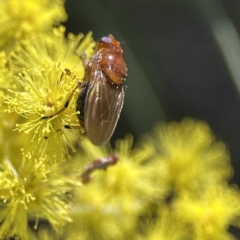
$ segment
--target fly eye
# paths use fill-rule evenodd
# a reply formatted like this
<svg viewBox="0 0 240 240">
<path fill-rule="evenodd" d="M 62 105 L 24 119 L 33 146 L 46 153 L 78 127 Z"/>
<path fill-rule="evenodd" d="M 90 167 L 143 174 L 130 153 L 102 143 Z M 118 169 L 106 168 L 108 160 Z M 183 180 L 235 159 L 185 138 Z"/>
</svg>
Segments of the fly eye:
<svg viewBox="0 0 240 240">
<path fill-rule="evenodd" d="M 102 48 L 107 48 L 105 49 L 109 48 L 108 49 L 112 47 L 113 43 L 113 40 L 111 38 L 106 36 L 107 37 L 103 37 L 98 41 L 96 49 L 98 50 Z"/>
<path fill-rule="evenodd" d="M 108 37 L 102 37 L 101 40 L 103 43 L 112 43 L 112 39 Z"/>
</svg>

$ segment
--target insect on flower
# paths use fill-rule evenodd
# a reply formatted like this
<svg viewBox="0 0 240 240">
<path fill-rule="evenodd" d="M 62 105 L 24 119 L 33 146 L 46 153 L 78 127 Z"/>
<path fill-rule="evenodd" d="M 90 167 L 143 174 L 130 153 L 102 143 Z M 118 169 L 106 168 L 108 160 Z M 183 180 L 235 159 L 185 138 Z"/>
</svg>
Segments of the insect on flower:
<svg viewBox="0 0 240 240">
<path fill-rule="evenodd" d="M 94 145 L 104 145 L 109 141 L 113 133 L 120 115 L 123 106 L 125 94 L 124 89 L 124 85 L 123 83 L 127 75 L 127 69 L 123 54 L 123 50 L 119 42 L 111 34 L 107 37 L 102 37 L 97 43 L 94 55 L 89 60 L 85 65 L 85 72 L 82 84 L 79 82 L 77 87 L 74 89 L 79 88 L 80 90 L 77 101 L 76 110 L 81 112 L 77 115 L 80 122 L 80 125 L 84 127 L 89 138 Z M 63 108 L 53 115 L 41 117 L 43 119 L 50 118 L 64 111 L 68 106 L 74 93 L 72 93 L 69 97 Z M 72 127 L 66 126 L 67 129 Z M 83 63 L 85 63 L 84 58 L 83 59 Z"/>
<path fill-rule="evenodd" d="M 95 53 L 85 66 L 85 73 L 77 103 L 76 111 L 80 111 L 79 120 L 84 123 L 84 127 L 90 140 L 97 145 L 102 145 L 107 143 L 110 139 L 116 126 L 118 120 L 123 106 L 125 96 L 123 82 L 126 78 L 127 72 L 126 64 L 123 57 L 123 51 L 119 42 L 111 35 L 101 38 L 97 43 Z"/>
</svg>

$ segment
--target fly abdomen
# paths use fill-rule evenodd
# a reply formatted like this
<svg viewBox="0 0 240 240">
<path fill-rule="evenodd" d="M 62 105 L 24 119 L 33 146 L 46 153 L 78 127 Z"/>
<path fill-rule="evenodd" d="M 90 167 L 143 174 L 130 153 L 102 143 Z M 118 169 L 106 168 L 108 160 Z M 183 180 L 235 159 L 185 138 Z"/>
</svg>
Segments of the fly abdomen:
<svg viewBox="0 0 240 240">
<path fill-rule="evenodd" d="M 80 111 L 80 114 L 77 115 L 80 122 L 83 123 L 84 121 L 84 109 L 86 100 L 87 92 L 89 84 L 89 81 L 86 81 L 81 84 L 81 89 L 78 96 L 77 101 L 76 107 L 76 111 Z"/>
</svg>

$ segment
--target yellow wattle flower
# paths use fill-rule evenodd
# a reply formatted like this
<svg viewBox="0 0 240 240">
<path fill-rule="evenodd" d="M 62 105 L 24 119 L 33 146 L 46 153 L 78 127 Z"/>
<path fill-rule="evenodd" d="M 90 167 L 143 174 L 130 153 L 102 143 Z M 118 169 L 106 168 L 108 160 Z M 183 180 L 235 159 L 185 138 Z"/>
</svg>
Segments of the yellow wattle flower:
<svg viewBox="0 0 240 240">
<path fill-rule="evenodd" d="M 152 136 L 148 137 L 147 141 L 150 141 L 156 149 L 156 153 L 155 157 L 159 164 L 159 175 L 164 185 L 168 186 L 170 193 L 179 194 L 190 192 L 200 192 L 206 185 L 227 181 L 232 175 L 232 169 L 229 163 L 230 158 L 228 150 L 223 142 L 216 140 L 208 125 L 201 121 L 195 121 L 188 118 L 179 123 L 174 122 L 169 124 L 162 124 L 157 126 Z"/>
<path fill-rule="evenodd" d="M 82 81 L 84 73 L 84 68 L 80 56 L 84 53 L 87 59 L 93 54 L 95 43 L 90 32 L 85 36 L 81 34 L 76 35 L 69 33 L 65 39 L 65 28 L 62 26 L 53 29 L 48 35 L 44 34 L 35 35 L 18 43 L 8 58 L 8 64 L 16 79 L 17 90 L 8 90 L 11 92 L 4 98 L 8 108 L 7 111 L 16 113 L 25 118 L 17 123 L 17 130 L 22 131 L 32 135 L 32 144 L 25 144 L 29 147 L 24 152 L 33 151 L 37 148 L 40 156 L 50 153 L 55 160 L 60 159 L 64 154 L 68 153 L 68 145 L 74 151 L 74 144 L 78 137 L 77 134 L 79 130 L 68 129 L 68 130 L 63 129 L 66 125 L 71 127 L 73 125 L 82 130 L 76 115 L 76 100 L 78 93 L 77 84 Z M 74 93 L 68 107 L 61 113 L 54 116 L 64 105 L 72 93 Z M 43 119 L 41 118 L 51 115 L 53 117 Z"/>
<path fill-rule="evenodd" d="M 165 191 L 164 186 L 159 184 L 157 175 L 158 171 L 156 164 L 150 160 L 154 154 L 154 150 L 151 145 L 145 144 L 138 148 L 132 149 L 133 139 L 132 135 L 127 135 L 125 139 L 116 141 L 116 147 L 112 149 L 108 146 L 104 147 L 98 147 L 92 144 L 89 139 L 83 138 L 79 143 L 81 151 L 74 156 L 72 164 L 69 164 L 69 170 L 74 174 L 79 174 L 84 171 L 84 166 L 89 164 L 94 160 L 108 157 L 112 152 L 119 156 L 118 162 L 114 165 L 108 167 L 106 171 L 100 170 L 93 171 L 91 182 L 83 185 L 76 196 L 74 207 L 70 215 L 74 221 L 68 224 L 63 230 L 66 235 L 66 239 L 70 239 L 70 236 L 74 236 L 86 234 L 87 239 L 123 239 L 133 230 L 139 215 L 148 209 L 149 205 L 157 199 L 162 199 Z"/>
<path fill-rule="evenodd" d="M 131 135 L 127 135 L 125 139 L 116 141 L 116 147 L 112 149 L 104 148 L 99 148 L 91 144 L 89 140 L 85 138 L 80 143 L 81 148 L 84 149 L 84 153 L 80 153 L 76 156 L 83 161 L 78 164 L 86 164 L 86 158 L 94 160 L 100 157 L 107 157 L 110 153 L 114 153 L 118 155 L 119 159 L 116 165 L 110 167 L 105 171 L 96 171 L 93 175 L 92 183 L 88 186 L 94 188 L 103 193 L 101 195 L 110 206 L 112 203 L 122 207 L 126 212 L 134 214 L 143 210 L 150 202 L 154 202 L 154 199 L 161 198 L 165 193 L 165 186 L 158 181 L 158 173 L 157 163 L 150 161 L 154 154 L 154 148 L 147 143 L 139 147 L 132 149 L 133 142 L 133 138 Z M 78 169 L 83 168 L 79 166 Z"/>
<path fill-rule="evenodd" d="M 27 38 L 32 35 L 49 32 L 54 24 L 59 24 L 59 22 L 65 21 L 67 17 L 64 7 L 64 0 L 28 0 L 24 1 L 12 0 L 2 0 L 0 3 L 0 26 L 1 24 L 0 33 L 0 50 L 11 51 L 15 44 L 19 41 Z"/>
<path fill-rule="evenodd" d="M 21 132 L 32 135 L 32 142 L 38 150 L 39 154 L 38 156 L 43 156 L 48 150 L 54 154 L 54 148 L 56 153 L 63 152 L 67 150 L 65 145 L 69 144 L 72 147 L 72 142 L 65 143 L 66 135 L 63 130 L 65 126 L 79 126 L 76 109 L 76 102 L 77 92 L 76 87 L 78 83 L 79 79 L 77 79 L 75 74 L 69 70 L 65 70 L 60 64 L 56 63 L 57 64 L 39 67 L 37 72 L 34 70 L 25 70 L 16 77 L 22 87 L 23 91 L 8 90 L 12 93 L 5 97 L 5 101 L 8 107 L 6 111 L 11 112 L 15 112 L 24 118 L 24 122 L 16 125 L 16 129 Z M 56 116 L 55 113 L 62 109 L 72 93 L 73 96 L 67 108 Z M 55 148 L 50 147 L 53 138 L 54 140 Z"/>
<path fill-rule="evenodd" d="M 56 62 L 60 62 L 63 68 L 70 69 L 76 73 L 78 79 L 82 79 L 84 74 L 84 67 L 82 63 L 81 56 L 84 52 L 87 60 L 91 57 L 94 51 L 95 43 L 92 37 L 92 33 L 90 32 L 85 36 L 81 33 L 77 35 L 70 33 L 65 38 L 65 29 L 62 25 L 57 28 L 53 28 L 48 34 L 41 34 L 35 35 L 18 43 L 13 50 L 10 55 L 9 60 L 10 69 L 16 74 L 20 72 L 24 69 L 32 69 L 38 71 L 39 66 L 44 65 L 51 65 Z"/>
<path fill-rule="evenodd" d="M 182 223 L 180 217 L 179 219 L 176 213 L 170 208 L 165 205 L 159 209 L 158 216 L 154 221 L 148 222 L 143 226 L 144 236 L 140 236 L 135 239 L 140 240 L 174 240 L 189 239 L 190 232 L 188 232 L 189 229 Z"/>
<path fill-rule="evenodd" d="M 240 201 L 240 196 L 239 189 L 231 186 L 217 184 L 215 185 L 210 185 L 198 195 L 186 196 L 176 201 L 174 207 L 180 219 L 192 228 L 193 232 L 193 239 L 199 240 L 224 239 L 229 240 L 234 238 L 228 231 L 229 225 L 234 225 L 239 226 L 240 208 L 239 199 Z"/>
<path fill-rule="evenodd" d="M 48 167 L 46 163 L 46 159 L 42 158 L 36 159 L 28 159 L 21 159 L 21 163 L 15 166 L 8 160 L 4 161 L 4 163 L 0 165 L 0 194 L 1 198 L 0 221 L 1 219 L 0 235 L 2 239 L 7 239 L 13 236 L 18 236 L 22 239 L 28 239 L 27 232 L 28 222 L 30 218 L 37 222 L 39 218 L 46 220 L 56 229 L 71 221 L 69 213 L 69 209 L 72 203 L 72 196 L 74 189 L 79 187 L 81 185 L 79 180 L 75 180 L 64 173 L 64 168 L 57 166 Z M 38 228 L 37 224 L 34 228 Z"/>
</svg>

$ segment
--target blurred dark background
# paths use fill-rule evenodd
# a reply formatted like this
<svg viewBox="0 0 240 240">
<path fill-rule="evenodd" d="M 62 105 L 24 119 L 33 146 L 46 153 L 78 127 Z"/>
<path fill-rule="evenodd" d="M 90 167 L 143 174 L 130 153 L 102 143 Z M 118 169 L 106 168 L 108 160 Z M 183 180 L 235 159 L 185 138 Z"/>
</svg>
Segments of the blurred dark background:
<svg viewBox="0 0 240 240">
<path fill-rule="evenodd" d="M 240 0 L 234 0 L 119 0 L 90 0 L 86 1 L 72 0 L 66 0 L 66 7 L 69 17 L 66 25 L 67 31 L 75 33 L 92 31 L 95 40 L 111 33 L 122 43 L 128 68 L 127 88 L 124 108 L 112 140 L 124 137 L 126 133 L 132 133 L 137 139 L 143 134 L 151 131 L 157 121 L 179 121 L 187 116 L 197 119 L 206 121 L 219 139 L 223 140 L 229 148 L 232 158 L 232 163 L 235 169 L 234 182 L 240 183 L 239 165 L 240 161 L 240 100 L 239 96 L 240 66 L 240 61 L 238 33 L 240 29 Z"/>
</svg>

